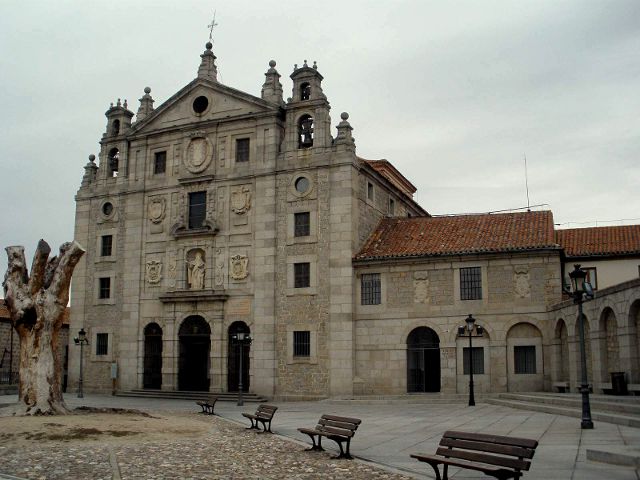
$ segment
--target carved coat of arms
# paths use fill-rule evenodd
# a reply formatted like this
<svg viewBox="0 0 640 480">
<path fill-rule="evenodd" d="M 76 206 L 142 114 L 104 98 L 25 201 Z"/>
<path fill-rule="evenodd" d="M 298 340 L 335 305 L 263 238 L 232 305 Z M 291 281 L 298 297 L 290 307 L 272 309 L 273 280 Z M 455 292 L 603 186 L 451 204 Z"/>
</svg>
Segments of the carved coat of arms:
<svg viewBox="0 0 640 480">
<path fill-rule="evenodd" d="M 237 214 L 244 214 L 250 209 L 251 205 L 251 192 L 249 188 L 245 186 L 241 186 L 231 191 L 231 206 L 233 211 Z"/>
<path fill-rule="evenodd" d="M 185 167 L 192 173 L 199 173 L 205 170 L 210 164 L 212 157 L 212 147 L 208 140 L 202 136 L 198 136 L 202 133 L 198 132 L 192 135 L 192 137 L 187 146 L 184 158 Z"/>
<path fill-rule="evenodd" d="M 245 279 L 248 275 L 248 255 L 233 255 L 230 259 L 231 263 L 231 274 L 232 278 L 236 280 L 240 280 Z"/>
<path fill-rule="evenodd" d="M 530 276 L 527 268 L 515 268 L 514 290 L 516 294 L 519 298 L 524 298 L 529 297 L 531 292 L 530 281 Z"/>
<path fill-rule="evenodd" d="M 154 197 L 149 200 L 148 208 L 148 212 L 149 218 L 154 224 L 160 223 L 164 219 L 166 210 L 166 202 L 165 198 L 161 197 Z"/>
<path fill-rule="evenodd" d="M 146 262 L 146 278 L 149 284 L 157 284 L 161 281 L 162 275 L 162 262 L 153 260 Z"/>
</svg>

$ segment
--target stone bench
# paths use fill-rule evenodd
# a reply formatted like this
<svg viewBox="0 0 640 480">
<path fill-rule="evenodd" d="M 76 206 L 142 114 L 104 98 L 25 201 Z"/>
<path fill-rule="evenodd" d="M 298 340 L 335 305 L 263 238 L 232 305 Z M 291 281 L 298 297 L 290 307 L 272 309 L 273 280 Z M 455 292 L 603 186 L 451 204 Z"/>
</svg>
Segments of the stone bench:
<svg viewBox="0 0 640 480">
<path fill-rule="evenodd" d="M 551 387 L 559 393 L 567 393 L 569 390 L 569 382 L 567 381 L 560 381 L 556 382 L 553 382 Z"/>
</svg>

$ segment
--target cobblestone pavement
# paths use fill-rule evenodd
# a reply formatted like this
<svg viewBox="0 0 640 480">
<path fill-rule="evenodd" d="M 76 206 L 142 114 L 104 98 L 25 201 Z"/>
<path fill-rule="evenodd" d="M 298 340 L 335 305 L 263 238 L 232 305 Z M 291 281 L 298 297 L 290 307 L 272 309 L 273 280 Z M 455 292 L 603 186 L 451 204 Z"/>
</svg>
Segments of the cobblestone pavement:
<svg viewBox="0 0 640 480">
<path fill-rule="evenodd" d="M 50 480 L 64 479 L 117 480 L 151 479 L 155 480 L 174 479 L 322 479 L 377 479 L 400 480 L 408 478 L 359 461 L 333 460 L 328 452 L 305 452 L 305 445 L 270 434 L 259 434 L 233 422 L 216 417 L 175 412 L 171 414 L 200 418 L 211 424 L 208 432 L 200 437 L 157 442 L 135 442 L 129 439 L 104 445 L 96 442 L 87 442 L 71 444 L 64 442 L 41 443 L 36 440 L 31 445 L 14 447 L 10 444 L 0 445 L 0 472 L 22 478 Z"/>
</svg>

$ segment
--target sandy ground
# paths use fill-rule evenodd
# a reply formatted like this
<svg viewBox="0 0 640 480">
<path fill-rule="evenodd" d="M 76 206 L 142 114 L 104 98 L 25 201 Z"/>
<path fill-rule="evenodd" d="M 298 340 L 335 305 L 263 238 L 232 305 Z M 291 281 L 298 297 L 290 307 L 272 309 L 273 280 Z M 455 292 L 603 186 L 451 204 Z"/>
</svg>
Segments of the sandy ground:
<svg viewBox="0 0 640 480">
<path fill-rule="evenodd" d="M 97 442 L 104 444 L 142 443 L 185 438 L 199 438 L 211 428 L 211 420 L 204 416 L 200 417 L 183 413 L 157 414 L 152 415 L 134 410 L 124 410 L 117 413 L 96 413 L 76 410 L 71 415 L 43 416 L 6 416 L 0 409 L 0 446 L 10 445 L 14 447 L 26 446 L 36 441 L 41 445 L 53 442 L 75 443 Z"/>
</svg>

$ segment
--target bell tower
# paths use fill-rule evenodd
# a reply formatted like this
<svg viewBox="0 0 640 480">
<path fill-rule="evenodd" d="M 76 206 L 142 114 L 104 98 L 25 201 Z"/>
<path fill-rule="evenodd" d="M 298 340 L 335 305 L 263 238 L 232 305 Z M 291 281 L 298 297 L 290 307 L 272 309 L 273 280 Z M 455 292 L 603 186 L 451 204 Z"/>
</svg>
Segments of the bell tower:
<svg viewBox="0 0 640 480">
<path fill-rule="evenodd" d="M 115 105 L 111 104 L 109 109 L 105 113 L 107 120 L 107 126 L 101 141 L 100 166 L 107 166 L 100 169 L 107 178 L 119 177 L 123 171 L 123 160 L 120 153 L 125 150 L 126 140 L 125 134 L 130 130 L 134 113 L 128 109 L 127 99 L 122 105 L 120 98 Z"/>
<path fill-rule="evenodd" d="M 322 90 L 322 84 L 323 76 L 319 73 L 316 61 L 310 68 L 305 60 L 303 66 L 299 68 L 296 63 L 293 73 L 289 76 L 293 82 L 292 97 L 288 99 L 286 106 L 287 118 L 287 125 L 286 150 L 313 151 L 324 148 L 331 147 L 332 143 L 330 132 L 330 105 Z"/>
</svg>

